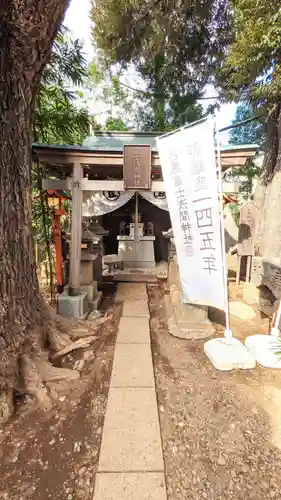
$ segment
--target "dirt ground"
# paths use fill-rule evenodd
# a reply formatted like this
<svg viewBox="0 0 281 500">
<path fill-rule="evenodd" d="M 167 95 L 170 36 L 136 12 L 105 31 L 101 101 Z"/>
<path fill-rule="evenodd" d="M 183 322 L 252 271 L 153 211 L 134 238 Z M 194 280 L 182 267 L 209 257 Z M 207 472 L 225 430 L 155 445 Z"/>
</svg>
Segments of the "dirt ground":
<svg viewBox="0 0 281 500">
<path fill-rule="evenodd" d="M 250 500 L 281 499 L 281 372 L 257 367 L 253 370 L 222 373 L 213 369 L 203 352 L 203 341 L 187 341 L 176 339 L 168 333 L 164 302 L 164 285 L 148 285 L 152 343 L 160 421 L 164 454 L 168 500 Z M 34 409 L 32 400 L 19 407 L 18 413 L 0 434 L 0 498 L 6 500 L 92 500 L 94 489 L 116 337 L 122 305 L 113 303 L 114 291 L 109 289 L 102 306 L 103 312 L 113 307 L 113 319 L 103 325 L 96 340 L 89 349 L 81 350 L 65 357 L 63 366 L 74 366 L 82 361 L 83 367 L 80 380 L 72 384 L 65 396 L 61 396 L 53 410 L 43 413 Z M 251 319 L 231 317 L 231 324 L 234 335 L 242 340 L 249 334 L 268 332 L 270 322 L 258 313 Z M 214 310 L 210 314 L 218 335 L 223 335 L 223 315 Z M 232 280 L 230 286 L 230 299 L 242 301 L 241 291 L 237 292 Z M 82 324 L 91 331 L 93 322 L 89 321 Z M 65 328 L 78 327 L 70 322 Z"/>
<path fill-rule="evenodd" d="M 203 341 L 178 340 L 170 335 L 167 330 L 162 288 L 158 286 L 148 286 L 150 302 L 152 343 L 165 465 L 168 496 L 168 500 L 243 500 L 248 499 L 263 500 L 281 498 L 281 373 L 275 370 L 268 370 L 257 367 L 252 371 L 219 372 L 212 367 L 203 352 Z M 231 324 L 234 335 L 242 339 L 247 335 L 268 331 L 269 322 L 258 314 L 254 319 L 248 320 L 231 317 Z M 223 317 L 214 310 L 210 313 L 218 335 L 223 333 Z M 235 285 L 230 283 L 230 297 L 241 301 L 241 294 L 236 292 Z"/>
<path fill-rule="evenodd" d="M 100 446 L 116 337 L 122 307 L 113 304 L 113 289 L 104 294 L 102 306 L 103 313 L 113 306 L 113 319 L 104 324 L 100 329 L 98 337 L 91 346 L 91 349 L 80 350 L 65 357 L 63 365 L 69 367 L 82 362 L 83 366 L 80 379 L 71 384 L 65 395 L 61 396 L 52 410 L 44 413 L 34 409 L 32 399 L 20 407 L 18 413 L 0 434 L 0 498 L 4 500 L 51 500 L 92 500 Z M 83 328 L 88 327 L 90 335 L 93 323 L 87 321 L 82 324 Z M 66 323 L 65 328 L 78 325 L 73 323 Z"/>
</svg>

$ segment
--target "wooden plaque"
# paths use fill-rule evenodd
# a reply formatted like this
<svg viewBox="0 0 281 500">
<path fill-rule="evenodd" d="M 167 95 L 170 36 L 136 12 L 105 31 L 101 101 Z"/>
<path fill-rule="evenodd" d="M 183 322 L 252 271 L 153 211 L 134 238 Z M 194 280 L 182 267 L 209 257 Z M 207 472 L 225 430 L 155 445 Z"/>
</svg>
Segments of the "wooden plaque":
<svg viewBox="0 0 281 500">
<path fill-rule="evenodd" d="M 137 190 L 144 189 L 150 189 L 151 185 L 151 147 L 148 145 L 125 145 L 123 152 L 123 173 L 124 185 L 125 189 Z"/>
<path fill-rule="evenodd" d="M 240 210 L 239 228 L 238 237 L 238 256 L 253 256 L 254 252 L 256 237 L 256 232 L 258 220 L 259 212 L 259 208 L 253 202 L 249 201 L 242 206 Z"/>
</svg>

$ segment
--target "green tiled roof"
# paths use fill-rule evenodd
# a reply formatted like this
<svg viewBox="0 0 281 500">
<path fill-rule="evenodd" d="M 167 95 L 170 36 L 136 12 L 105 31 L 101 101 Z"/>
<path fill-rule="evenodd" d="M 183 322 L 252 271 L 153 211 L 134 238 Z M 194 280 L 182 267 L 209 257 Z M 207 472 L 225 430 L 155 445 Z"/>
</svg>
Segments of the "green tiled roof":
<svg viewBox="0 0 281 500">
<path fill-rule="evenodd" d="M 156 138 L 163 134 L 159 132 L 153 132 L 149 133 L 145 132 L 142 133 L 138 132 L 100 132 L 88 137 L 83 141 L 83 146 L 89 149 L 93 149 L 105 151 L 122 151 L 124 146 L 132 144 L 139 145 L 141 144 L 150 145 L 153 151 L 157 152 L 156 142 Z M 245 144 L 241 145 L 230 145 L 222 146 L 220 150 L 231 150 L 236 151 L 248 149 L 253 150 L 260 149 L 257 144 Z"/>
<path fill-rule="evenodd" d="M 83 146 L 92 149 L 107 151 L 122 151 L 125 144 L 126 145 L 150 145 L 153 151 L 157 151 L 156 144 L 156 138 L 162 134 L 156 133 L 136 133 L 132 132 L 124 133 L 104 132 L 102 133 L 96 133 L 95 135 L 87 137 L 83 142 Z"/>
<path fill-rule="evenodd" d="M 156 138 L 163 134 L 159 132 L 98 132 L 93 135 L 86 138 L 83 142 L 82 146 L 74 145 L 55 145 L 33 144 L 33 148 L 44 148 L 60 150 L 77 151 L 85 152 L 98 151 L 118 152 L 122 152 L 124 145 L 140 145 L 142 144 L 151 146 L 152 151 L 157 152 L 156 142 Z M 247 150 L 258 151 L 260 147 L 256 144 L 244 144 L 242 145 L 227 145 L 221 146 L 221 151 L 243 151 Z"/>
</svg>

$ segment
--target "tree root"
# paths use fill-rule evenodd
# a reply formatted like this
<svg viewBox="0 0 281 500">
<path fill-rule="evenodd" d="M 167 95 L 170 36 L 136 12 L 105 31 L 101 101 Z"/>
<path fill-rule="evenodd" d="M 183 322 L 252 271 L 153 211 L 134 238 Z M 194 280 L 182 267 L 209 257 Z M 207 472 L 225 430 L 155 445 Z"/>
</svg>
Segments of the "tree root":
<svg viewBox="0 0 281 500">
<path fill-rule="evenodd" d="M 61 383 L 63 381 L 67 382 L 76 380 L 80 378 L 79 372 L 75 370 L 54 367 L 51 363 L 47 361 L 45 357 L 23 355 L 20 362 L 21 372 L 24 382 L 24 388 L 27 394 L 33 395 L 37 400 L 39 407 L 45 410 L 52 408 L 52 401 L 49 394 L 48 388 L 48 384 L 52 384 L 53 391 L 55 388 L 54 383 L 57 382 Z"/>
<path fill-rule="evenodd" d="M 82 348 L 88 347 L 97 337 L 95 336 L 87 336 L 89 337 L 84 337 L 77 340 L 68 344 L 62 349 L 54 354 L 52 357 L 53 360 L 57 359 L 57 358 L 67 354 L 72 351 L 75 350 Z"/>
<path fill-rule="evenodd" d="M 61 350 L 65 348 L 67 345 L 71 343 L 71 339 L 69 335 L 65 333 L 59 332 L 59 331 L 55 329 L 51 329 L 48 333 L 48 343 L 51 350 L 52 351 L 56 352 Z"/>
</svg>

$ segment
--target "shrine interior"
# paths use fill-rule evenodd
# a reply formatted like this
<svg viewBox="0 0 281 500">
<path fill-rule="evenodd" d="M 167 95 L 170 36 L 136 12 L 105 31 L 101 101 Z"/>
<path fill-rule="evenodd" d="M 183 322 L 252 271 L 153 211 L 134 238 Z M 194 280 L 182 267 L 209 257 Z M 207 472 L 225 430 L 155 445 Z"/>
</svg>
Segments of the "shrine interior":
<svg viewBox="0 0 281 500">
<path fill-rule="evenodd" d="M 168 240 L 162 235 L 163 231 L 167 231 L 171 226 L 169 212 L 163 210 L 155 206 L 140 196 L 139 197 L 139 209 L 140 219 L 144 226 L 144 232 L 147 233 L 147 226 L 150 222 L 154 225 L 152 230 L 155 237 L 154 245 L 155 259 L 156 263 L 168 260 Z M 118 254 L 118 242 L 117 238 L 120 233 L 120 225 L 125 221 L 126 234 L 129 234 L 129 225 L 132 221 L 133 216 L 135 212 L 135 194 L 125 205 L 113 212 L 103 215 L 100 219 L 102 226 L 109 231 L 108 235 L 104 237 L 104 250 L 105 254 Z"/>
</svg>

